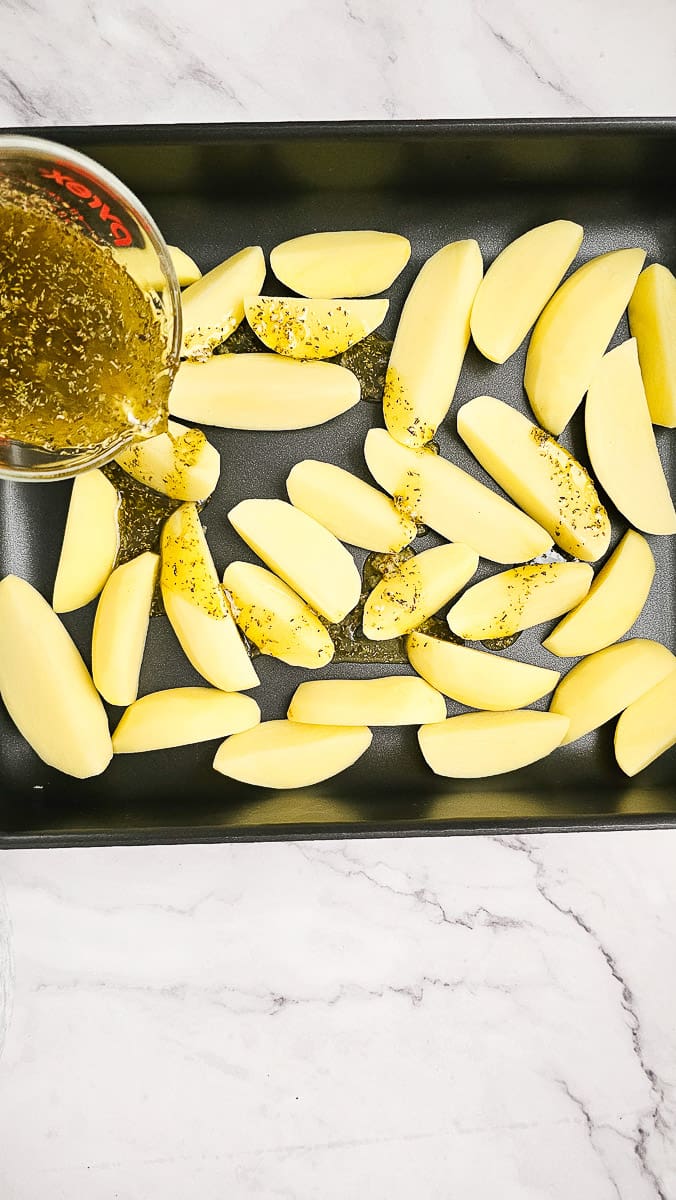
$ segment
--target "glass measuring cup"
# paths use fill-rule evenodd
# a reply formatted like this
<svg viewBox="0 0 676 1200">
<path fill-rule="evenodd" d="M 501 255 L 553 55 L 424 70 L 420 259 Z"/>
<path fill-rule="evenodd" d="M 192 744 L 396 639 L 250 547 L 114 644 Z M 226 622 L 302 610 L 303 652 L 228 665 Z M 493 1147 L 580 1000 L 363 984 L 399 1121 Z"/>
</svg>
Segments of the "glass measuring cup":
<svg viewBox="0 0 676 1200">
<path fill-rule="evenodd" d="M 0 135 L 0 183 L 10 187 L 27 204 L 49 205 L 50 215 L 76 227 L 85 237 L 108 249 L 136 283 L 150 305 L 159 329 L 163 347 L 162 375 L 166 373 L 168 389 L 177 368 L 181 341 L 181 317 L 179 285 L 166 244 L 151 216 L 130 190 L 103 167 L 78 152 L 50 141 L 17 135 Z M 116 439 L 90 446 L 55 450 L 0 436 L 0 479 L 51 481 L 66 478 L 107 462 L 144 431 L 140 428 L 127 430 Z M 0 302 L 3 288 L 2 266 L 0 262 Z"/>
</svg>

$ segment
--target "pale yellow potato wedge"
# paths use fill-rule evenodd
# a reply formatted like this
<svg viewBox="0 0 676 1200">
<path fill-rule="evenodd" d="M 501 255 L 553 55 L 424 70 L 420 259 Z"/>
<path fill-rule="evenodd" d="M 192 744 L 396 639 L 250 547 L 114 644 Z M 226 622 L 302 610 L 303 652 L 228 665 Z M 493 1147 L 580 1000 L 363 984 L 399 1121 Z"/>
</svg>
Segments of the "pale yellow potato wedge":
<svg viewBox="0 0 676 1200">
<path fill-rule="evenodd" d="M 114 569 L 104 587 L 97 606 L 92 635 L 92 675 L 95 686 L 106 701 L 116 706 L 127 706 L 135 700 L 138 694 L 139 679 L 146 639 L 153 596 L 159 568 L 159 555 L 146 552 Z"/>
<path fill-rule="evenodd" d="M 174 499 L 193 502 L 207 499 L 216 487 L 220 474 L 220 455 L 201 430 L 186 427 L 170 419 L 167 432 L 134 444 L 121 452 L 114 460 L 134 479 Z"/>
<path fill-rule="evenodd" d="M 479 462 L 505 492 L 527 513 L 552 536 L 556 543 L 569 554 L 585 561 L 595 561 L 605 554 L 609 545 L 611 530 L 610 521 L 588 472 L 571 454 L 552 437 L 506 403 L 490 396 L 479 396 L 460 408 L 457 421 L 458 433 Z"/>
<path fill-rule="evenodd" d="M 338 622 L 355 607 L 361 592 L 360 576 L 351 554 L 331 533 L 311 517 L 286 502 L 275 499 L 250 499 L 241 502 L 228 512 L 228 519 L 242 538 L 270 569 L 278 575 L 314 609 L 329 621 Z"/>
<path fill-rule="evenodd" d="M 555 291 L 579 250 L 584 232 L 582 226 L 567 220 L 556 220 L 533 228 L 507 245 L 498 255 L 487 270 L 476 295 L 471 314 L 471 330 L 473 341 L 484 357 L 496 363 L 504 363 L 517 349 Z"/>
<path fill-rule="evenodd" d="M 313 460 L 304 460 L 295 465 L 289 474 L 286 483 L 288 495 L 293 505 L 311 516 L 341 540 L 355 546 L 382 553 L 394 553 L 408 545 L 417 535 L 417 525 L 398 508 L 391 498 L 349 472 L 330 463 Z"/>
<path fill-rule="evenodd" d="M 563 744 L 574 742 L 618 714 L 671 673 L 676 665 L 674 655 L 662 644 L 646 639 L 631 639 L 606 647 L 583 659 L 560 682 L 550 703 L 550 711 L 569 717 L 570 725 Z"/>
<path fill-rule="evenodd" d="M 562 619 L 542 645 L 548 650 L 561 657 L 576 657 L 588 655 L 617 641 L 630 629 L 642 611 L 650 590 L 655 572 L 655 561 L 648 543 L 639 533 L 629 530 L 594 580 L 587 595 L 577 607 Z"/>
<path fill-rule="evenodd" d="M 470 640 L 503 638 L 561 615 L 580 603 L 589 590 L 593 577 L 592 568 L 587 563 L 553 563 L 527 564 L 492 576 L 472 586 L 450 609 L 447 618 L 450 629 L 458 636 Z"/>
<path fill-rule="evenodd" d="M 517 710 L 502 712 L 478 712 L 462 714 L 439 723 L 423 726 L 418 733 L 419 744 L 425 761 L 435 774 L 451 778 L 482 778 L 513 771 L 546 757 L 562 743 L 568 726 L 567 718 L 533 710 Z"/>
<path fill-rule="evenodd" d="M 166 279 L 162 272 L 157 254 L 151 246 L 143 248 L 135 247 L 112 249 L 113 256 L 122 264 L 143 292 L 160 292 L 166 287 Z M 180 287 L 186 287 L 200 278 L 202 273 L 190 256 L 176 246 L 168 245 L 168 250 Z"/>
<path fill-rule="evenodd" d="M 77 476 L 74 480 L 59 562 L 54 585 L 53 606 L 57 613 L 71 612 L 87 604 L 98 595 L 112 570 L 119 544 L 118 512 L 119 500 L 117 490 L 99 469 L 94 469 Z"/>
<path fill-rule="evenodd" d="M 490 652 L 455 644 L 421 633 L 411 633 L 407 639 L 407 654 L 412 667 L 420 676 L 445 695 L 468 707 L 493 711 L 511 710 L 525 707 L 552 691 L 558 683 L 560 672 L 502 657 Z"/>
<path fill-rule="evenodd" d="M 314 233 L 294 238 L 277 245 L 270 254 L 271 268 L 278 279 L 292 290 L 306 297 L 322 298 L 370 296 L 383 291 L 391 285 L 409 261 L 411 249 L 408 239 L 398 234 L 361 230 Z"/>
<path fill-rule="evenodd" d="M 450 541 L 461 542 L 475 550 L 477 554 L 500 563 L 523 562 L 547 552 L 552 547 L 552 537 L 528 516 L 455 465 L 429 450 L 418 450 L 400 445 L 385 429 L 371 429 L 366 437 L 364 451 L 369 470 L 378 483 L 394 498 L 395 503 L 407 516 L 428 525 Z"/>
<path fill-rule="evenodd" d="M 627 776 L 634 776 L 676 744 L 676 666 L 668 675 L 628 706 L 621 715 L 616 728 L 614 740 L 615 753 L 618 764 Z"/>
<path fill-rule="evenodd" d="M 223 582 L 231 599 L 231 605 L 236 621 L 248 639 L 256 645 L 260 651 L 294 666 L 316 669 L 326 666 L 334 657 L 334 647 L 330 634 L 314 612 L 287 584 L 265 568 L 245 562 L 232 562 L 224 573 Z"/>
<path fill-rule="evenodd" d="M 354 764 L 371 745 L 372 733 L 367 727 L 330 727 L 318 725 L 306 725 L 285 720 L 263 722 L 254 728 L 231 736 L 220 746 L 213 763 L 215 769 L 222 774 L 239 781 L 256 786 L 278 789 L 303 788 L 331 778 Z"/>
<path fill-rule="evenodd" d="M 587 446 L 593 469 L 600 483 L 617 507 L 634 526 L 645 532 L 664 535 L 676 532 L 676 513 L 661 463 L 640 371 L 636 340 L 631 338 L 605 355 L 589 388 L 585 409 L 585 427 Z"/>
<path fill-rule="evenodd" d="M 355 374 L 340 365 L 326 362 L 300 362 L 277 355 L 254 352 L 238 354 L 220 354 L 203 363 L 183 362 L 179 368 L 169 398 L 170 413 L 177 417 L 202 424 L 234 429 L 275 430 L 299 429 L 320 425 L 354 407 L 360 401 L 360 386 Z"/>
<path fill-rule="evenodd" d="M 187 253 L 177 246 L 169 245 L 168 249 L 177 277 L 180 288 L 187 287 L 198 281 L 202 276 L 202 272 L 195 262 Z"/>
<path fill-rule="evenodd" d="M 257 294 L 262 288 L 266 272 L 266 264 L 262 249 L 258 245 L 242 249 L 193 283 L 182 293 L 181 302 L 183 331 L 182 356 L 194 359 L 204 359 L 235 330 L 244 318 L 244 297 Z"/>
<path fill-rule="evenodd" d="M 344 679 L 311 681 L 300 684 L 293 695 L 287 714 L 289 720 L 308 724 L 339 725 L 401 726 L 443 720 L 446 714 L 445 698 L 424 680 L 410 675 L 392 675 L 384 677 L 354 680 Z"/>
<path fill-rule="evenodd" d="M 370 640 L 384 640 L 404 635 L 415 629 L 445 605 L 467 583 L 478 567 L 478 554 L 460 542 L 431 548 L 404 561 L 394 563 L 367 598 L 363 613 L 363 632 Z"/>
<path fill-rule="evenodd" d="M 556 436 L 565 428 L 588 388 L 631 296 L 645 259 L 645 251 L 638 249 L 624 249 L 601 255 L 584 264 L 557 290 L 537 322 L 529 345 L 525 368 L 524 385 L 537 422 Z"/>
<path fill-rule="evenodd" d="M 636 338 L 641 371 L 652 422 L 672 428 L 676 427 L 676 278 L 668 268 L 659 264 L 652 264 L 640 274 L 630 301 L 628 311 L 631 334 Z"/>
<path fill-rule="evenodd" d="M 390 302 L 384 299 L 344 300 L 301 299 L 285 297 L 257 296 L 245 298 L 245 315 L 250 326 L 257 336 L 271 351 L 296 359 L 324 359 L 339 355 L 379 327 L 387 313 Z"/>
<path fill-rule="evenodd" d="M 186 656 L 193 666 L 209 683 L 223 691 L 239 691 L 258 686 L 259 680 L 240 635 L 219 581 L 210 551 L 194 504 L 183 504 L 164 524 L 161 543 L 161 592 L 166 613 Z"/>
<path fill-rule="evenodd" d="M 184 687 L 155 692 L 136 700 L 124 713 L 112 737 L 113 750 L 115 754 L 146 752 L 194 744 L 238 733 L 256 726 L 260 720 L 260 707 L 250 696 L 205 687 Z"/>
<path fill-rule="evenodd" d="M 0 581 L 0 694 L 11 719 L 39 757 L 50 766 L 77 778 L 88 778 L 104 771 L 112 756 L 112 747 L 105 709 L 78 650 L 58 617 L 44 598 L 23 579 L 10 575 Z"/>
<path fill-rule="evenodd" d="M 431 439 L 451 406 L 470 336 L 470 312 L 483 272 L 481 252 L 475 240 L 450 243 L 427 260 L 417 277 L 406 300 L 399 322 L 387 370 L 383 401 L 384 420 L 389 432 L 400 444 L 419 448 Z"/>
</svg>

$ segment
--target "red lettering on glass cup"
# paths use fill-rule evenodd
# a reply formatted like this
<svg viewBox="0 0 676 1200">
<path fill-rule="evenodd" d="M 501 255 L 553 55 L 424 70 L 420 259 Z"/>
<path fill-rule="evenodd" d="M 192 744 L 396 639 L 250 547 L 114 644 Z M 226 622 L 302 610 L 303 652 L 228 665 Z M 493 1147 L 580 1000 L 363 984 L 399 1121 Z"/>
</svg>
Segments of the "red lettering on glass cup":
<svg viewBox="0 0 676 1200">
<path fill-rule="evenodd" d="M 67 175 L 57 168 L 41 169 L 40 173 L 44 179 L 52 180 L 80 199 L 89 200 L 88 207 L 96 210 L 100 220 L 109 225 L 115 247 L 124 247 L 132 245 L 132 238 L 130 233 L 119 217 L 112 213 L 108 205 L 87 186 Z"/>
</svg>

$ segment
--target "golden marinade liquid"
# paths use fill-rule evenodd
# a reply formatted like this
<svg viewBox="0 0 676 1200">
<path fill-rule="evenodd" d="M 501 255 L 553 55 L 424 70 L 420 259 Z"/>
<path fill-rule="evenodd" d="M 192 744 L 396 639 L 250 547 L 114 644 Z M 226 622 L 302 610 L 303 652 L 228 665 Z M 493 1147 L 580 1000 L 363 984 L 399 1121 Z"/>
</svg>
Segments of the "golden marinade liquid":
<svg viewBox="0 0 676 1200">
<path fill-rule="evenodd" d="M 93 241 L 75 223 L 62 220 L 39 191 L 27 196 L 0 177 L 0 436 L 52 451 L 79 450 L 112 443 L 135 428 L 139 433 L 162 432 L 166 425 L 169 384 L 166 343 L 154 307 L 108 248 Z"/>
</svg>

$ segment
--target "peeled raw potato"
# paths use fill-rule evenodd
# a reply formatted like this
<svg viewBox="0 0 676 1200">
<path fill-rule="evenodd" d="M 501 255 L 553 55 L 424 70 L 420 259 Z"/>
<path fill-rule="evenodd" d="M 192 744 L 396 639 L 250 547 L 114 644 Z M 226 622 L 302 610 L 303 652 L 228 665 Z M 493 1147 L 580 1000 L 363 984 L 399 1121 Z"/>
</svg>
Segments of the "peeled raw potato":
<svg viewBox="0 0 676 1200">
<path fill-rule="evenodd" d="M 300 724 L 286 720 L 276 720 L 263 723 L 245 732 L 234 734 L 221 745 L 214 759 L 214 768 L 224 775 L 247 784 L 278 789 L 301 788 L 326 780 L 354 764 L 371 745 L 372 733 L 367 727 L 339 727 Z"/>
<path fill-rule="evenodd" d="M 201 430 L 188 428 L 170 420 L 167 432 L 137 443 L 121 452 L 115 460 L 127 473 L 140 482 L 172 498 L 184 501 L 199 501 L 207 499 L 216 487 L 220 474 L 220 455 Z"/>
<path fill-rule="evenodd" d="M 10 575 L 0 581 L 0 692 L 8 713 L 22 735 L 45 763 L 75 778 L 88 778 L 104 771 L 112 756 L 112 747 L 105 710 L 77 648 L 58 617 L 44 598 L 23 579 Z"/>
<path fill-rule="evenodd" d="M 220 354 L 202 363 L 183 362 L 179 368 L 170 393 L 169 406 L 172 415 L 197 423 L 236 429 L 269 430 L 299 429 L 319 425 L 345 412 L 360 401 L 360 386 L 356 376 L 345 367 L 325 362 L 299 362 L 277 355 L 254 352 L 238 354 Z"/>
<path fill-rule="evenodd" d="M 288 711 L 288 720 L 323 725 L 341 725 L 401 726 L 442 720 L 447 713 L 444 698 L 424 680 L 408 675 L 393 675 L 384 677 L 355 680 L 346 679 L 313 681 L 300 684 L 293 695 Z"/>
<path fill-rule="evenodd" d="M 95 686 L 105 700 L 114 705 L 127 706 L 136 700 L 152 602 L 159 566 L 159 555 L 146 552 L 115 569 L 105 584 L 98 603 L 92 634 L 92 673 Z"/>
<path fill-rule="evenodd" d="M 557 435 L 562 431 L 579 405 L 590 384 L 630 298 L 645 258 L 645 251 L 638 249 L 624 249 L 601 255 L 586 263 L 564 282 L 551 299 L 535 326 L 527 354 L 524 385 L 537 420 L 544 428 Z"/>
<path fill-rule="evenodd" d="M 217 575 L 196 508 L 193 504 L 183 504 L 165 523 L 162 534 L 161 553 L 161 590 L 166 613 L 186 656 L 197 671 L 212 685 L 224 691 L 238 691 L 257 686 L 259 680 L 239 633 Z"/>
<path fill-rule="evenodd" d="M 459 543 L 455 543 L 432 548 L 403 561 L 394 563 L 367 598 L 363 613 L 363 632 L 370 640 L 383 640 L 405 635 L 431 617 L 463 587 L 477 570 L 478 556 L 475 551 Z"/>
<path fill-rule="evenodd" d="M 548 651 L 561 657 L 575 657 L 587 655 L 613 643 L 623 636 L 638 618 L 648 596 L 655 572 L 655 562 L 650 548 L 644 537 L 630 529 L 594 580 L 588 593 L 579 606 L 562 619 L 543 644 Z"/>
<path fill-rule="evenodd" d="M 583 236 L 583 227 L 567 220 L 555 220 L 532 229 L 506 246 L 489 267 L 478 289 L 471 314 L 471 330 L 473 341 L 484 356 L 493 362 L 504 363 L 516 350 L 555 291 L 579 250 Z"/>
<path fill-rule="evenodd" d="M 431 439 L 450 408 L 470 336 L 470 311 L 484 271 L 481 254 L 476 240 L 453 242 L 444 247 L 427 260 L 417 277 L 406 300 L 398 326 L 387 370 L 383 402 L 385 423 L 391 435 L 400 443 L 419 448 Z"/>
<path fill-rule="evenodd" d="M 561 744 L 568 727 L 567 718 L 533 710 L 518 710 L 502 712 L 478 712 L 462 714 L 436 724 L 422 726 L 418 734 L 420 748 L 427 763 L 436 774 L 452 778 L 479 778 L 500 774 L 521 768 L 545 757 Z"/>
<path fill-rule="evenodd" d="M 53 608 L 58 613 L 73 611 L 87 604 L 98 595 L 112 570 L 119 546 L 118 516 L 119 500 L 117 490 L 99 469 L 94 469 L 76 477 L 73 484 L 65 530 L 53 593 Z"/>
<path fill-rule="evenodd" d="M 188 745 L 223 737 L 252 728 L 260 722 L 260 708 L 252 698 L 236 693 L 228 693 L 207 687 L 183 687 L 156 692 L 138 699 L 124 713 L 112 737 L 114 754 L 144 752 Z"/>
<path fill-rule="evenodd" d="M 569 452 L 547 433 L 507 404 L 490 396 L 479 396 L 460 408 L 457 419 L 458 433 L 482 466 L 512 499 L 555 539 L 559 546 L 574 557 L 588 561 L 595 561 L 607 552 L 611 531 L 610 521 L 587 471 Z"/>
<path fill-rule="evenodd" d="M 410 258 L 411 248 L 408 239 L 400 235 L 375 231 L 341 231 L 307 234 L 284 242 L 275 247 L 270 254 L 270 263 L 275 276 L 292 290 L 303 296 L 321 298 L 369 296 L 387 289 L 404 268 Z"/>
<path fill-rule="evenodd" d="M 351 555 L 331 533 L 311 517 L 286 502 L 274 499 L 249 499 L 239 503 L 227 514 L 230 522 L 242 538 L 260 558 L 313 608 L 330 622 L 339 622 L 354 608 L 359 599 L 361 588 L 360 576 Z"/>
<path fill-rule="evenodd" d="M 182 356 L 195 359 L 204 359 L 238 327 L 244 316 L 244 297 L 260 292 L 267 271 L 262 249 L 258 246 L 251 246 L 240 251 L 200 278 L 184 291 L 181 298 L 183 329 Z"/>
<path fill-rule="evenodd" d="M 616 728 L 614 741 L 616 758 L 621 769 L 629 776 L 635 775 L 676 744 L 676 667 L 662 680 L 629 705 L 621 715 Z"/>
<path fill-rule="evenodd" d="M 187 287 L 194 283 L 202 277 L 202 273 L 200 269 L 191 257 L 184 251 L 178 247 L 169 244 L 168 249 L 180 287 Z"/>
<path fill-rule="evenodd" d="M 647 639 L 632 639 L 606 647 L 585 658 L 572 669 L 558 685 L 551 702 L 550 711 L 570 718 L 570 726 L 563 744 L 575 741 L 590 731 L 602 725 L 627 707 L 671 673 L 676 665 L 674 655 L 662 644 Z"/>
<path fill-rule="evenodd" d="M 637 528 L 652 534 L 670 534 L 676 532 L 676 514 L 658 452 L 640 370 L 636 341 L 632 338 L 609 352 L 603 359 L 589 388 L 585 410 L 585 426 L 587 446 L 593 469 L 600 483 L 622 513 Z"/>
<path fill-rule="evenodd" d="M 450 610 L 447 617 L 449 626 L 456 635 L 469 640 L 503 638 L 561 615 L 580 603 L 589 590 L 593 576 L 592 568 L 586 563 L 552 563 L 526 564 L 492 576 L 470 587 Z"/>
<path fill-rule="evenodd" d="M 328 631 L 313 611 L 290 587 L 271 572 L 259 566 L 244 562 L 234 562 L 224 571 L 223 582 L 232 600 L 232 606 L 236 621 L 246 636 L 261 651 L 294 666 L 316 669 L 327 665 L 333 658 L 334 646 Z"/>
<path fill-rule="evenodd" d="M 500 711 L 526 707 L 555 688 L 560 676 L 559 672 L 498 656 L 490 652 L 455 644 L 421 633 L 412 633 L 407 640 L 408 658 L 414 670 L 439 691 L 462 704 L 478 709 Z"/>
<path fill-rule="evenodd" d="M 418 532 L 415 522 L 400 511 L 389 497 L 349 472 L 330 463 L 313 460 L 305 460 L 295 465 L 287 478 L 287 491 L 292 504 L 315 519 L 342 541 L 376 552 L 391 553 L 399 551 L 413 540 Z"/>
<path fill-rule="evenodd" d="M 149 246 L 145 248 L 130 247 L 112 250 L 113 256 L 128 272 L 142 290 L 160 292 L 166 287 L 166 280 L 161 270 L 159 260 L 153 247 Z M 201 277 L 201 271 L 190 257 L 178 247 L 171 245 L 167 247 L 180 287 L 188 286 Z"/>
<path fill-rule="evenodd" d="M 258 296 L 245 299 L 245 312 L 248 323 L 257 336 L 270 350 L 295 359 L 324 359 L 340 354 L 375 330 L 384 320 L 390 302 L 386 300 L 342 300 L 302 299 L 283 297 Z"/>
<path fill-rule="evenodd" d="M 641 371 L 652 423 L 676 428 L 676 277 L 664 265 L 654 264 L 643 271 L 637 281 L 628 311 L 631 334 L 636 338 Z"/>
<path fill-rule="evenodd" d="M 429 450 L 417 450 L 400 445 L 383 429 L 371 429 L 365 440 L 365 458 L 372 476 L 393 497 L 398 508 L 414 520 L 424 522 L 450 541 L 461 542 L 475 550 L 477 554 L 500 563 L 523 562 L 547 552 L 552 546 L 552 538 L 528 516 L 447 460 Z"/>
</svg>

